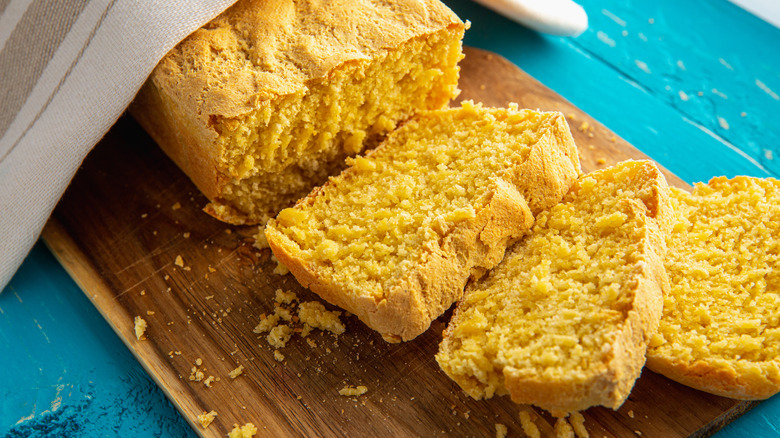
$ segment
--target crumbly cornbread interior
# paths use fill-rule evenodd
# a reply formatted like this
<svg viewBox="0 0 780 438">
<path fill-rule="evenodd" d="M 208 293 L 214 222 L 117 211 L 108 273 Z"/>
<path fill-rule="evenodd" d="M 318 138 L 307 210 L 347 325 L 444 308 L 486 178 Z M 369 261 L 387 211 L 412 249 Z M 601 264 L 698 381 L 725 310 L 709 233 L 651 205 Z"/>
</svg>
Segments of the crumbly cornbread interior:
<svg viewBox="0 0 780 438">
<path fill-rule="evenodd" d="M 710 368 L 736 374 L 747 382 L 753 381 L 780 390 L 780 238 L 780 180 L 739 177 L 730 180 L 719 176 L 706 184 L 697 184 L 692 194 L 674 188 L 672 198 L 679 216 L 669 240 L 669 252 L 665 263 L 671 285 L 671 293 L 665 297 L 664 310 L 658 334 L 653 338 L 648 353 L 650 365 L 654 359 L 690 364 L 705 363 Z"/>
<path fill-rule="evenodd" d="M 630 311 L 634 310 L 637 283 L 646 262 L 647 211 L 654 210 L 655 198 L 651 184 L 642 184 L 642 162 L 627 162 L 611 168 L 583 176 L 577 181 L 561 203 L 538 215 L 531 233 L 509 250 L 503 261 L 483 279 L 470 283 L 450 323 L 436 358 L 442 369 L 473 397 L 479 399 L 509 393 L 504 381 L 509 373 L 513 379 L 551 382 L 550 391 L 555 392 L 556 382 L 563 382 L 563 386 L 586 388 L 594 376 L 604 372 L 615 354 L 613 348 Z M 612 401 L 619 406 L 623 399 Z"/>
<path fill-rule="evenodd" d="M 318 268 L 320 273 L 352 293 L 382 299 L 386 290 L 399 278 L 420 264 L 430 251 L 430 245 L 440 243 L 459 222 L 472 219 L 488 204 L 494 191 L 492 178 L 514 179 L 512 169 L 527 160 L 531 147 L 544 136 L 556 135 L 548 122 L 559 115 L 525 110 L 485 108 L 465 102 L 462 109 L 435 111 L 411 120 L 388 137 L 386 144 L 364 156 L 351 160 L 352 168 L 342 174 L 337 184 L 332 179 L 326 195 L 314 197 L 312 202 L 300 203 L 294 208 L 282 210 L 273 225 L 300 248 L 300 257 Z"/>
<path fill-rule="evenodd" d="M 400 122 L 420 110 L 441 108 L 458 93 L 457 84 L 463 27 L 454 25 L 429 35 L 413 38 L 396 48 L 382 50 L 370 60 L 348 62 L 334 69 L 327 77 L 293 93 L 259 103 L 258 108 L 243 116 L 213 119 L 212 124 L 220 136 L 217 141 L 221 163 L 233 177 L 219 199 L 213 201 L 211 208 L 220 216 L 227 217 L 239 215 L 249 217 L 251 222 L 263 223 L 281 209 L 289 206 L 344 167 L 344 158 L 375 146 Z M 239 62 L 220 53 L 213 53 L 211 62 Z"/>
</svg>

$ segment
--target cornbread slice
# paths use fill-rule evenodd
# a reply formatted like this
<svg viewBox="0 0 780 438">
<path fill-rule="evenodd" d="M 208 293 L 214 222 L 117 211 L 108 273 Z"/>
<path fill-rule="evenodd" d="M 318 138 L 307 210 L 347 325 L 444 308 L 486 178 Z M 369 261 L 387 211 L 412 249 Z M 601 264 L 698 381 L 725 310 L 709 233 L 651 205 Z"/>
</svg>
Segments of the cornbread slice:
<svg viewBox="0 0 780 438">
<path fill-rule="evenodd" d="M 219 219 L 234 224 L 263 223 L 344 167 L 344 159 L 375 145 L 400 122 L 420 110 L 442 108 L 456 94 L 464 23 L 438 0 L 358 0 L 320 2 L 313 0 L 239 0 L 235 5 L 184 40 L 159 63 L 137 97 L 130 111 L 151 136 L 211 201 L 205 210 Z"/>
<path fill-rule="evenodd" d="M 656 166 L 648 161 L 628 161 L 583 176 L 574 184 L 561 203 L 538 215 L 531 233 L 508 251 L 503 261 L 483 278 L 469 284 L 446 330 L 436 358 L 441 368 L 471 396 L 478 399 L 509 393 L 514 402 L 535 405 L 560 416 L 596 405 L 618 408 L 628 395 L 644 364 L 647 343 L 656 330 L 661 313 L 662 291 L 669 288 L 662 260 L 665 250 L 663 230 L 670 229 L 672 212 L 666 180 Z"/>
<path fill-rule="evenodd" d="M 718 177 L 705 184 L 697 184 L 692 194 L 681 190 L 672 190 L 672 199 L 680 217 L 671 234 L 666 265 L 672 292 L 665 297 L 664 310 L 658 333 L 651 341 L 647 363 L 649 368 L 683 384 L 718 395 L 741 399 L 765 399 L 780 391 L 780 180 L 743 177 L 729 179 Z"/>
<path fill-rule="evenodd" d="M 277 259 L 289 268 L 301 284 L 332 303 L 350 311 L 390 342 L 413 339 L 428 328 L 431 322 L 460 298 L 470 274 L 478 275 L 502 260 L 507 243 L 526 234 L 536 213 L 558 202 L 580 172 L 578 154 L 564 117 L 559 113 L 546 113 L 527 110 L 486 108 L 467 102 L 461 108 L 424 112 L 393 132 L 379 148 L 351 161 L 352 166 L 268 223 L 264 234 Z"/>
</svg>

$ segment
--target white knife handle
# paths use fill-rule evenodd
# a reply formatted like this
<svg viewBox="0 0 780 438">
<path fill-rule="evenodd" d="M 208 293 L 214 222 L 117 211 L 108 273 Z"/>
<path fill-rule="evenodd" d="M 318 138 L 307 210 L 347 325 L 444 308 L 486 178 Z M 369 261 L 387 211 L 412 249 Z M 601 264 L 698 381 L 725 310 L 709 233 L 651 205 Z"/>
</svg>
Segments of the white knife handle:
<svg viewBox="0 0 780 438">
<path fill-rule="evenodd" d="M 564 36 L 578 36 L 588 28 L 588 18 L 584 9 L 578 4 L 571 0 L 475 0 L 479 3 L 523 25 L 539 32 Z"/>
</svg>

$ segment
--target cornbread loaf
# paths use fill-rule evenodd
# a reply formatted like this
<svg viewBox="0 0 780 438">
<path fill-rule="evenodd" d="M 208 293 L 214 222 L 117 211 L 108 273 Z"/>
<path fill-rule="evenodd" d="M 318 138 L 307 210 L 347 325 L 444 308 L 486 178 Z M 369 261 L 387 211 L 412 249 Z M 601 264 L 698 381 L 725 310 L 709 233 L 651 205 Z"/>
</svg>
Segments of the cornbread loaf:
<svg viewBox="0 0 780 438">
<path fill-rule="evenodd" d="M 438 0 L 362 0 L 322 2 L 311 0 L 239 0 L 235 5 L 181 42 L 159 63 L 136 98 L 130 112 L 211 201 L 205 210 L 219 219 L 234 224 L 262 223 L 343 168 L 344 158 L 376 144 L 400 122 L 419 110 L 442 108 L 456 93 L 464 23 Z"/>
<path fill-rule="evenodd" d="M 652 340 L 648 352 L 648 368 L 686 385 L 715 394 L 740 399 L 763 399 L 780 392 L 780 180 L 739 177 L 730 180 L 720 176 L 705 184 L 697 184 L 692 193 L 674 189 L 671 196 L 679 215 L 671 235 L 666 265 L 672 292 L 665 297 L 664 310 L 658 333 Z"/>
<path fill-rule="evenodd" d="M 508 250 L 504 260 L 483 278 L 469 284 L 445 332 L 436 359 L 443 371 L 459 384 L 468 394 L 477 399 L 508 393 L 514 402 L 535 405 L 560 416 L 596 405 L 618 408 L 628 395 L 644 364 L 647 343 L 656 330 L 662 309 L 662 291 L 669 289 L 662 261 L 665 250 L 664 231 L 670 228 L 673 214 L 665 178 L 655 165 L 648 161 L 628 161 L 580 177 L 560 204 L 538 215 L 530 234 Z"/>
<path fill-rule="evenodd" d="M 332 303 L 350 311 L 390 342 L 413 339 L 427 329 L 431 322 L 460 298 L 469 275 L 478 275 L 502 260 L 507 243 L 524 235 L 533 221 L 533 215 L 558 202 L 580 172 L 578 154 L 564 117 L 560 114 L 517 109 L 516 104 L 508 109 L 486 108 L 467 102 L 460 108 L 423 112 L 392 133 L 383 144 L 365 156 L 351 160 L 352 166 L 270 221 L 264 233 L 276 257 L 289 268 L 299 282 Z"/>
</svg>

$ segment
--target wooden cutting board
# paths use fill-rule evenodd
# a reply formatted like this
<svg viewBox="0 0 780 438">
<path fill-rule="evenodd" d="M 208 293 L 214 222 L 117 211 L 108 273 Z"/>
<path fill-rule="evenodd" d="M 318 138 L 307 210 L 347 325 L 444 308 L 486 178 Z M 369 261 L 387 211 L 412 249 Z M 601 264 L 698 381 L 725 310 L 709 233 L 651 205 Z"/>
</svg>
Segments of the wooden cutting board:
<svg viewBox="0 0 780 438">
<path fill-rule="evenodd" d="M 275 361 L 273 348 L 252 330 L 264 314 L 273 312 L 275 290 L 294 290 L 303 302 L 319 298 L 300 287 L 292 276 L 274 274 L 270 251 L 252 248 L 254 227 L 229 227 L 200 211 L 207 201 L 132 119 L 123 117 L 88 157 L 43 232 L 46 243 L 132 352 L 197 432 L 203 436 L 222 437 L 236 424 L 251 422 L 259 428 L 259 436 L 361 436 L 384 437 L 419 436 L 494 436 L 496 422 L 507 426 L 512 436 L 523 436 L 517 416 L 520 409 L 529 409 L 543 435 L 552 435 L 554 420 L 547 414 L 512 403 L 506 396 L 478 402 L 467 397 L 439 369 L 434 358 L 449 313 L 435 321 L 426 333 L 410 343 L 388 344 L 354 317 L 342 316 L 348 331 L 339 337 L 317 331 L 305 339 L 297 335 L 280 351 L 285 359 Z M 680 437 L 709 435 L 754 405 L 694 391 L 646 370 L 620 411 L 594 407 L 585 413 L 586 425 L 592 437 L 617 436 Z M 522 107 L 561 111 L 567 116 L 580 151 L 584 172 L 645 155 L 504 59 L 488 52 L 468 48 L 462 66 L 461 97 L 497 107 L 515 101 Z M 198 358 L 205 376 L 220 378 L 209 387 L 189 378 Z M 140 316 L 148 322 L 145 341 L 135 339 L 133 317 Z M 346 386 L 365 385 L 369 392 L 358 397 L 341 396 L 338 391 Z M 219 414 L 206 430 L 199 425 L 196 416 L 211 409 Z M 227 374 L 239 365 L 244 365 L 244 374 L 233 380 Z M 679 178 L 667 173 L 670 184 L 686 186 Z"/>
</svg>

